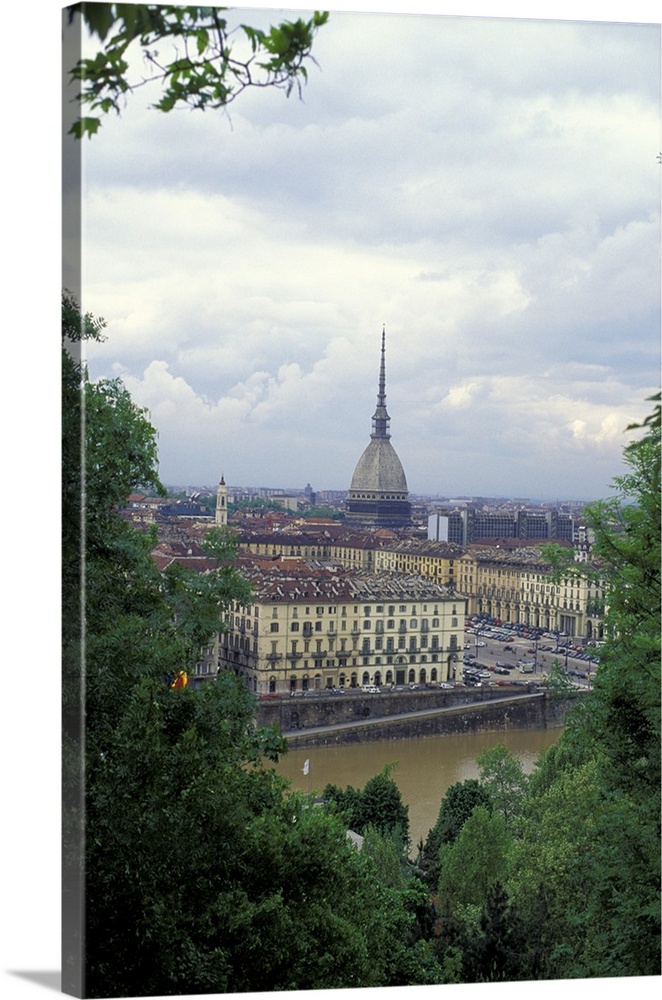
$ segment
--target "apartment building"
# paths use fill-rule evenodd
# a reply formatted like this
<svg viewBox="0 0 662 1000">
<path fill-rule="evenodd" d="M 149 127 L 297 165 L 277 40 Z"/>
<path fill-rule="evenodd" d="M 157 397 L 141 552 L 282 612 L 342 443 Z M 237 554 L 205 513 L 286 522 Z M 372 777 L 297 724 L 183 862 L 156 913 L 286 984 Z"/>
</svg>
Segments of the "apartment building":
<svg viewBox="0 0 662 1000">
<path fill-rule="evenodd" d="M 448 543 L 410 539 L 385 541 L 375 555 L 375 570 L 401 574 L 420 575 L 438 584 L 458 589 L 464 593 L 458 582 L 459 561 L 464 553 L 462 547 Z"/>
<path fill-rule="evenodd" d="M 323 526 L 299 525 L 293 524 L 286 529 L 277 531 L 253 530 L 248 526 L 243 525 L 238 534 L 240 552 L 261 556 L 297 557 L 306 560 L 331 561 L 340 564 L 347 569 L 372 571 L 377 568 L 376 555 L 384 541 L 378 534 L 347 529 L 337 523 Z"/>
<path fill-rule="evenodd" d="M 496 548 L 474 551 L 471 555 L 475 582 L 470 592 L 469 613 L 482 614 L 505 621 L 516 622 L 539 627 L 545 631 L 563 633 L 571 637 L 588 640 L 602 638 L 604 606 L 604 581 L 595 581 L 576 564 L 575 572 L 570 572 L 558 580 L 553 577 L 551 567 L 542 557 L 538 547 L 508 551 Z M 469 572 L 469 558 L 466 563 Z"/>
<path fill-rule="evenodd" d="M 329 689 L 352 689 L 367 685 L 424 684 L 452 680 L 461 658 L 466 599 L 422 577 L 347 571 L 337 566 L 307 563 L 302 560 L 284 559 L 270 562 L 242 560 L 242 571 L 254 586 L 254 599 L 250 606 L 234 605 L 227 614 L 218 649 L 218 667 L 235 671 L 255 694 L 284 694 Z"/>
<path fill-rule="evenodd" d="M 578 562 L 574 571 L 556 582 L 553 578 L 551 565 L 543 558 L 541 547 L 533 545 L 525 546 L 463 547 L 447 543 L 412 539 L 384 545 L 375 555 L 376 569 L 394 573 L 414 573 L 454 589 L 466 597 L 468 614 L 483 614 L 506 621 L 518 622 L 588 640 L 602 636 L 604 605 L 604 581 L 595 582 L 590 574 L 582 572 Z"/>
</svg>

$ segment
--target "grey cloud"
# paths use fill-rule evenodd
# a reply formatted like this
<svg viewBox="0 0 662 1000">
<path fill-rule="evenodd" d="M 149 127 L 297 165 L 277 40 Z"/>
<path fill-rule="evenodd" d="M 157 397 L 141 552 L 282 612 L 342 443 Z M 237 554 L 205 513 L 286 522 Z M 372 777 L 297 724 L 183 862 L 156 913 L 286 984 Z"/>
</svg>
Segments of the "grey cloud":
<svg viewBox="0 0 662 1000">
<path fill-rule="evenodd" d="M 134 104 L 120 121 L 109 123 L 86 151 L 88 292 L 109 321 L 109 342 L 92 353 L 93 374 L 122 370 L 159 427 L 163 468 L 172 479 L 183 462 L 189 478 L 215 480 L 220 457 L 228 479 L 258 482 L 287 473 L 288 485 L 309 480 L 320 488 L 343 488 L 369 434 L 382 321 L 388 336 L 388 395 L 394 438 L 412 489 L 536 492 L 600 494 L 620 465 L 619 420 L 625 426 L 659 371 L 659 167 L 655 162 L 659 115 L 659 29 L 619 25 L 336 14 L 318 37 L 317 58 L 303 102 L 276 94 L 251 95 L 227 115 L 159 115 Z M 319 428 L 333 428 L 320 455 Z"/>
</svg>

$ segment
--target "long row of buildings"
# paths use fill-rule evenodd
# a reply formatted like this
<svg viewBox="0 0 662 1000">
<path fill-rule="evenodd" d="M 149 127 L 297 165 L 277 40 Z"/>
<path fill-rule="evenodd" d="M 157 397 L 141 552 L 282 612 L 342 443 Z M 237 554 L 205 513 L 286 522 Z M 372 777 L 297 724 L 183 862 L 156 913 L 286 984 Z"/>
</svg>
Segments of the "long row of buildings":
<svg viewBox="0 0 662 1000">
<path fill-rule="evenodd" d="M 398 537 L 395 532 L 364 532 L 333 523 L 294 522 L 286 528 L 281 522 L 270 529 L 249 521 L 235 527 L 239 546 L 237 567 L 253 586 L 251 604 L 229 608 L 217 641 L 211 644 L 196 670 L 204 677 L 223 669 L 234 669 L 257 694 L 281 693 L 375 685 L 454 681 L 462 647 L 465 618 L 474 615 L 536 627 L 546 632 L 559 633 L 579 643 L 602 638 L 604 587 L 582 563 L 558 581 L 539 546 L 464 547 L 446 543 Z M 154 554 L 161 569 L 176 560 L 204 572 L 209 566 L 194 538 L 197 529 L 189 525 L 186 540 L 162 540 Z"/>
</svg>

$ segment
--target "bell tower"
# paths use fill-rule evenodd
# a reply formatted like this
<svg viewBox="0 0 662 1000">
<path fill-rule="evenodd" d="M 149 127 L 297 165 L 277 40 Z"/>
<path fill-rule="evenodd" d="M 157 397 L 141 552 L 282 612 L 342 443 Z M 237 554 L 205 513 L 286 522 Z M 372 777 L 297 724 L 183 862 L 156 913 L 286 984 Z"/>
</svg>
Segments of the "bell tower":
<svg viewBox="0 0 662 1000">
<path fill-rule="evenodd" d="M 223 474 L 217 488 L 216 497 L 215 526 L 225 526 L 228 522 L 228 506 L 227 501 L 228 497 L 228 493 Z"/>
</svg>

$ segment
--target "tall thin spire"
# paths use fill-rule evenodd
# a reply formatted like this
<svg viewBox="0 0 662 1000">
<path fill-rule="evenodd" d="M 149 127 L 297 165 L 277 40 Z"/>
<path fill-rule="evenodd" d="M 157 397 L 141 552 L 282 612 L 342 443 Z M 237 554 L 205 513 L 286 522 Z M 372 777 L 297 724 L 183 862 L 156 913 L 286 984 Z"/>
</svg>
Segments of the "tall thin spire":
<svg viewBox="0 0 662 1000">
<path fill-rule="evenodd" d="M 373 424 L 372 439 L 390 439 L 389 426 L 390 419 L 386 407 L 386 385 L 385 362 L 385 325 L 382 330 L 381 353 L 379 383 L 376 409 L 372 419 Z"/>
</svg>

